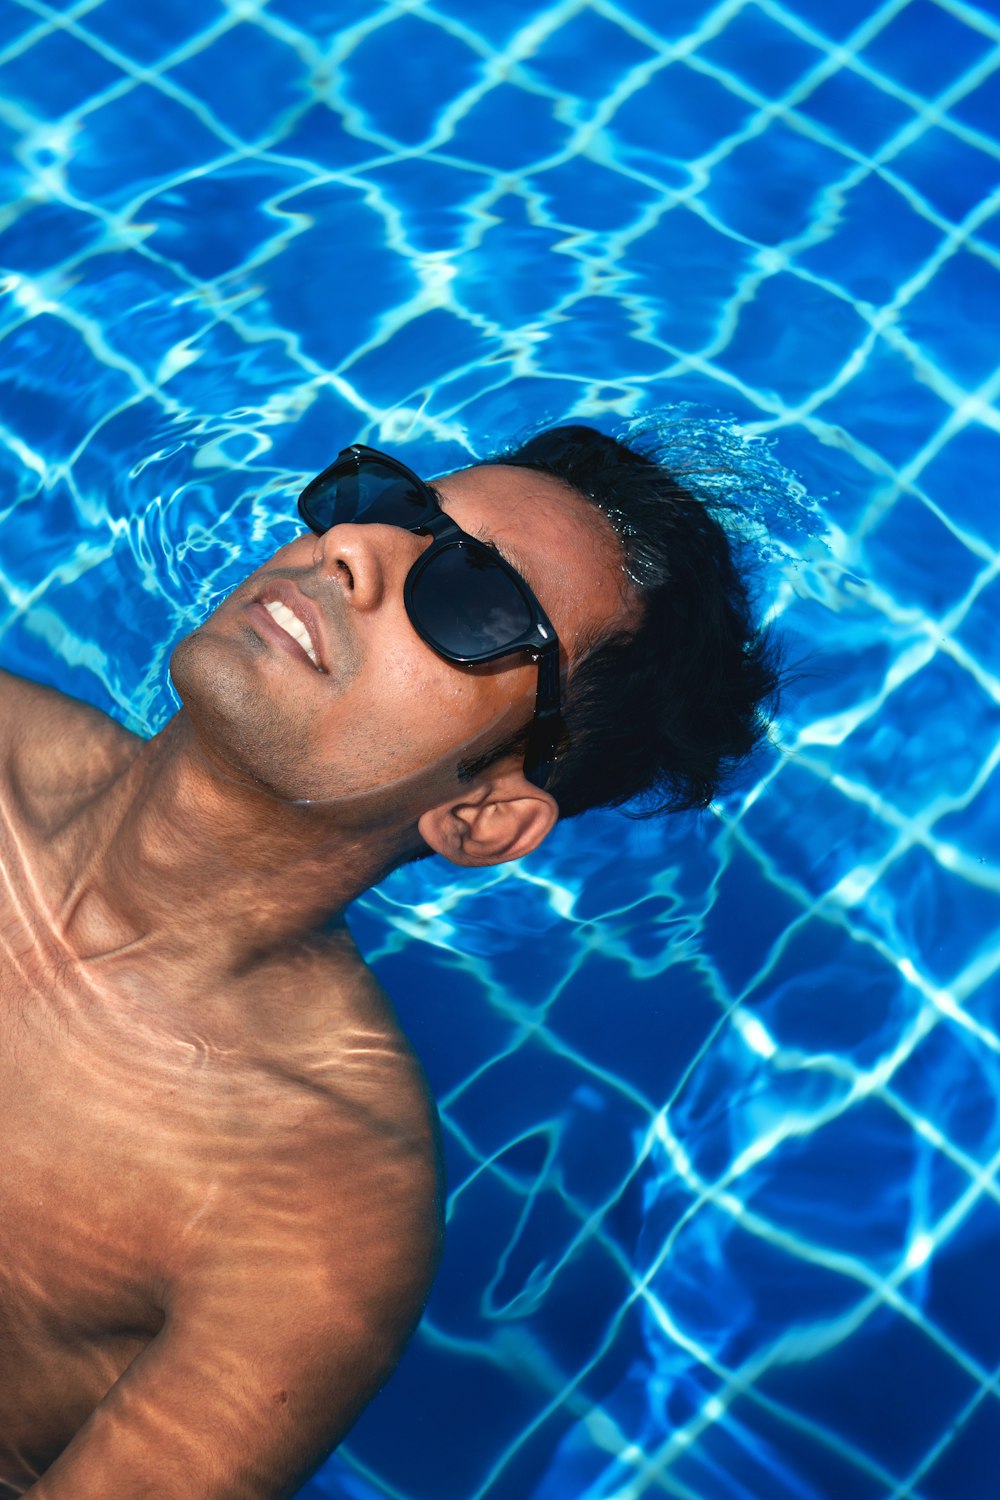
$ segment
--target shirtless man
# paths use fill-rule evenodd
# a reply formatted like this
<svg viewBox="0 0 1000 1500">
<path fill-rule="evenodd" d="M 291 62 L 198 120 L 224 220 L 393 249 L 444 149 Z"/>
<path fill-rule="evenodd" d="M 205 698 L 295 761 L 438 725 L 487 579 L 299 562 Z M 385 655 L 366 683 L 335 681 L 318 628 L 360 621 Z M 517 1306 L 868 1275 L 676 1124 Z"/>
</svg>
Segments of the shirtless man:
<svg viewBox="0 0 1000 1500">
<path fill-rule="evenodd" d="M 371 450 L 351 449 L 303 494 L 307 530 L 238 588 L 175 652 L 170 666 L 184 708 L 149 742 L 61 694 L 0 673 L 0 1096 L 4 1133 L 0 1214 L 0 1494 L 66 1500 L 266 1500 L 291 1495 L 340 1439 L 393 1367 L 420 1315 L 441 1249 L 441 1193 L 433 1102 L 388 1001 L 356 951 L 342 915 L 347 904 L 400 862 L 434 850 L 461 865 L 482 866 L 528 854 L 568 807 L 595 800 L 572 767 L 574 737 L 601 750 L 585 714 L 574 731 L 571 683 L 588 658 L 617 682 L 623 657 L 652 621 L 663 589 L 638 551 L 616 536 L 622 472 L 664 487 L 663 470 L 585 429 L 562 429 L 502 462 L 459 472 L 428 486 Z M 742 736 L 716 737 L 715 765 L 749 748 L 762 679 L 745 695 Z M 673 767 L 674 802 L 705 800 L 693 773 Z M 616 766 L 604 783 L 605 802 L 638 789 Z M 609 483 L 583 482 L 596 461 Z"/>
</svg>

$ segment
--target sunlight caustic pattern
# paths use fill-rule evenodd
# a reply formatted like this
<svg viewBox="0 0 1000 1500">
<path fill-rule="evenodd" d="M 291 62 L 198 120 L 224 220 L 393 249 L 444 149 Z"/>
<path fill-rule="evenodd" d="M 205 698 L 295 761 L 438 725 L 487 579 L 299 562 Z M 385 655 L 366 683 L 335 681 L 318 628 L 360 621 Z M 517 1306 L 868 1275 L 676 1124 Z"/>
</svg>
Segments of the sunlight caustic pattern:
<svg viewBox="0 0 1000 1500">
<path fill-rule="evenodd" d="M 296 482 L 354 439 L 394 447 L 410 464 L 438 473 L 532 422 L 579 417 L 616 430 L 640 417 L 693 453 L 701 484 L 763 494 L 776 542 L 764 588 L 802 672 L 778 725 L 779 752 L 708 817 L 657 829 L 608 813 L 565 827 L 532 862 L 459 880 L 445 867 L 405 870 L 359 904 L 353 923 L 417 1045 L 441 1105 L 450 1181 L 448 1257 L 424 1323 L 399 1372 L 307 1495 L 404 1500 L 987 1500 L 1000 1436 L 1000 1317 L 993 1290 L 1000 1235 L 998 647 L 997 361 L 1000 255 L 1000 20 L 963 0 L 570 0 L 360 4 L 357 0 L 85 1 L 61 6 L 14 0 L 0 13 L 0 660 L 154 730 L 172 709 L 165 669 L 171 643 L 293 529 Z M 801 473 L 818 509 L 789 489 L 774 453 Z"/>
</svg>

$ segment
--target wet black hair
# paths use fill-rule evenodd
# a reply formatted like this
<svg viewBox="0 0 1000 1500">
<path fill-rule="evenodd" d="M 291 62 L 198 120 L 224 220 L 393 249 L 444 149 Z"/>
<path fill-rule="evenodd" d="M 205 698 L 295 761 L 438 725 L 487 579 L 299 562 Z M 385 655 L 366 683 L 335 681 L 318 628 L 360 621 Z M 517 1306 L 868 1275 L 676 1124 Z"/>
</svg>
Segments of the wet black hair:
<svg viewBox="0 0 1000 1500">
<path fill-rule="evenodd" d="M 629 804 L 628 812 L 637 817 L 708 807 L 759 746 L 777 709 L 782 673 L 781 648 L 756 619 L 748 570 L 738 562 L 739 507 L 728 499 L 698 498 L 654 451 L 648 452 L 584 425 L 551 428 L 482 461 L 530 469 L 560 479 L 598 508 L 610 521 L 621 545 L 625 587 L 640 603 L 639 622 L 634 628 L 597 641 L 572 670 L 565 691 L 562 746 L 549 787 L 564 818 L 595 807 Z M 462 777 L 473 777 L 496 760 L 523 750 L 523 733 L 461 768 Z"/>
</svg>

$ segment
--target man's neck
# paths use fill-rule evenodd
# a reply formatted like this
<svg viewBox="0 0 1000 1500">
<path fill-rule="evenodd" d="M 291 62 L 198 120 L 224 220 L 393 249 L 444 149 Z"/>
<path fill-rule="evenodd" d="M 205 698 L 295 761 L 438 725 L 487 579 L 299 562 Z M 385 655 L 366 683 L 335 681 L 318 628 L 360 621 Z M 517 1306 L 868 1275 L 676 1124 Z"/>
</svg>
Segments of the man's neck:
<svg viewBox="0 0 1000 1500">
<path fill-rule="evenodd" d="M 375 838 L 356 827 L 345 828 L 331 809 L 283 802 L 264 789 L 228 775 L 205 755 L 183 710 L 154 739 L 144 742 L 118 777 L 80 812 L 73 836 L 86 852 L 77 861 L 54 923 L 69 951 L 81 960 L 135 951 L 170 961 L 199 954 L 199 970 L 235 973 L 259 957 L 303 939 L 340 915 L 348 903 L 385 873 L 402 851 L 399 838 L 380 831 Z"/>
</svg>

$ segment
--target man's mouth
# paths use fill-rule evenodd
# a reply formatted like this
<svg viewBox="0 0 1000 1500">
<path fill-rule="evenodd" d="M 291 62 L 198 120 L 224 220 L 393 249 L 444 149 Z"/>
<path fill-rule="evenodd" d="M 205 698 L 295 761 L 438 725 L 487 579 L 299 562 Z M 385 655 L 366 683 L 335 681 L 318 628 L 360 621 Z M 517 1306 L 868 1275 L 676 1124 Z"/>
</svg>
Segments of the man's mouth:
<svg viewBox="0 0 1000 1500">
<path fill-rule="evenodd" d="M 275 622 L 279 626 L 299 644 L 306 653 L 315 668 L 321 669 L 318 655 L 308 628 L 292 609 L 282 602 L 273 600 L 271 601 L 262 601 L 264 607 Z"/>
<path fill-rule="evenodd" d="M 295 581 L 272 574 L 266 578 L 244 606 L 250 625 L 263 639 L 322 674 L 329 672 L 329 644 L 323 611 L 316 600 L 299 589 Z"/>
</svg>

